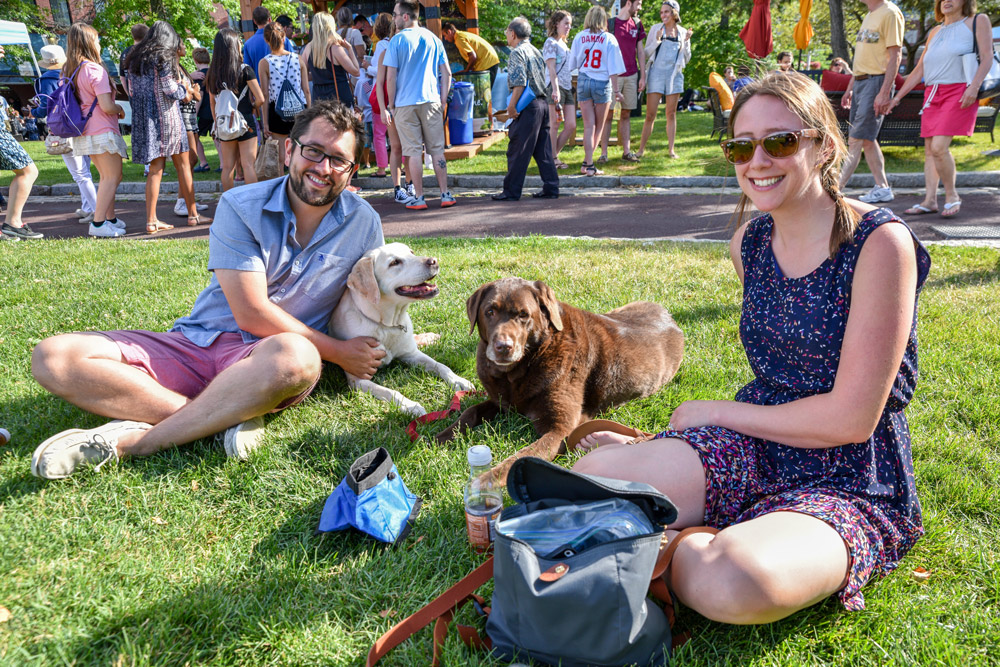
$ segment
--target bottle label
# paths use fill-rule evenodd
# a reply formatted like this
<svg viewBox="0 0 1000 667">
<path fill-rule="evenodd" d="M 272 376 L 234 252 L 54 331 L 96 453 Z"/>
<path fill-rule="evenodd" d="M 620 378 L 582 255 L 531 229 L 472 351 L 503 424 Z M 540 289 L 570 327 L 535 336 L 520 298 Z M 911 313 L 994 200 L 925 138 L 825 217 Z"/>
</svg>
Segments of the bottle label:
<svg viewBox="0 0 1000 667">
<path fill-rule="evenodd" d="M 499 504 L 486 513 L 466 511 L 466 519 L 469 542 L 477 552 L 481 553 L 487 551 L 495 540 L 495 523 L 500 514 L 502 508 Z"/>
</svg>

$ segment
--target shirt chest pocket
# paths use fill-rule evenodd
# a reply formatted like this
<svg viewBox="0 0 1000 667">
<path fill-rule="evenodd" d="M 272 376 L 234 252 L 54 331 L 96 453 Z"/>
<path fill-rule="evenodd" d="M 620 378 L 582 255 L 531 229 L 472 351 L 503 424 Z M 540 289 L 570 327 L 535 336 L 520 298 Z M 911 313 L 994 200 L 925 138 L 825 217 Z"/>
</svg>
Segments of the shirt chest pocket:
<svg viewBox="0 0 1000 667">
<path fill-rule="evenodd" d="M 296 262 L 302 262 L 301 272 L 295 280 L 297 289 L 313 300 L 319 303 L 339 300 L 345 288 L 348 275 L 353 266 L 352 260 L 348 258 L 326 253 L 317 253 L 305 260 L 298 258 Z"/>
</svg>

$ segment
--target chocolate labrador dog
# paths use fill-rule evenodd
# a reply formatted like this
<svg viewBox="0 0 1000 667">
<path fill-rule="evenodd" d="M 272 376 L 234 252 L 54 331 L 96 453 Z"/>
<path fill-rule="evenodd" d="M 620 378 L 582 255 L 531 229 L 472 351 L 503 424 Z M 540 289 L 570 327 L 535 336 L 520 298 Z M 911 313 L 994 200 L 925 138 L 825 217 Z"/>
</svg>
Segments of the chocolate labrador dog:
<svg viewBox="0 0 1000 667">
<path fill-rule="evenodd" d="M 531 419 L 540 438 L 493 468 L 500 484 L 516 458 L 535 456 L 550 460 L 564 451 L 564 439 L 579 424 L 611 406 L 654 393 L 675 375 L 683 356 L 683 334 L 664 307 L 650 302 L 634 302 L 600 316 L 558 301 L 552 289 L 542 281 L 530 282 L 513 276 L 482 285 L 466 302 L 473 333 L 478 328 L 477 373 L 487 392 L 488 400 L 465 410 L 456 423 L 437 436 L 440 442 L 448 441 L 459 430 L 475 426 L 510 408 Z"/>
</svg>

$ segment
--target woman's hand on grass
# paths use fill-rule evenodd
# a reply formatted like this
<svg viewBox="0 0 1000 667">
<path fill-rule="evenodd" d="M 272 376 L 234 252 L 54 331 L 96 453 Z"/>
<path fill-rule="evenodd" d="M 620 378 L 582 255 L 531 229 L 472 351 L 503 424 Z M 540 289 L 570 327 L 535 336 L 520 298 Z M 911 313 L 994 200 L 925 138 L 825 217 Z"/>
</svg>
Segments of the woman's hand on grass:
<svg viewBox="0 0 1000 667">
<path fill-rule="evenodd" d="M 674 430 L 681 431 L 686 429 L 714 425 L 719 423 L 718 412 L 720 405 L 728 401 L 694 400 L 682 402 L 673 412 L 668 423 L 668 427 Z"/>
</svg>

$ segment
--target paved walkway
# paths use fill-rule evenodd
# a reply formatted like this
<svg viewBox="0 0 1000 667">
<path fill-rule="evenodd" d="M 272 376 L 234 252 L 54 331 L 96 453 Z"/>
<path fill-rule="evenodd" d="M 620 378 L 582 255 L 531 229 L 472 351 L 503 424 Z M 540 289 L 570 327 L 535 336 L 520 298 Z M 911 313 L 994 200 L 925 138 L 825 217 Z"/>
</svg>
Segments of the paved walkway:
<svg viewBox="0 0 1000 667">
<path fill-rule="evenodd" d="M 496 190 L 458 189 L 459 205 L 449 209 L 438 209 L 437 188 L 427 190 L 429 210 L 411 212 L 393 201 L 384 190 L 363 193 L 381 216 L 386 237 L 467 237 L 541 235 L 580 237 L 657 239 L 661 238 L 719 240 L 730 237 L 729 222 L 739 196 L 733 189 L 666 188 L 622 189 L 589 188 L 565 189 L 559 200 L 531 200 L 530 193 L 536 188 L 526 188 L 524 196 L 519 202 L 493 202 L 488 195 Z M 1000 188 L 967 188 L 960 191 L 964 203 L 960 215 L 947 221 L 936 215 L 904 216 L 920 238 L 928 242 L 947 239 L 938 231 L 976 224 L 996 238 L 987 245 L 1000 245 Z M 26 206 L 25 219 L 49 238 L 64 238 L 86 235 L 88 226 L 77 223 L 73 213 L 80 201 L 68 196 L 32 197 Z M 173 215 L 174 196 L 162 195 L 158 212 L 161 220 L 178 225 L 175 229 L 157 234 L 153 238 L 196 238 L 208 236 L 208 226 L 188 228 L 185 219 Z M 119 196 L 118 215 L 127 222 L 128 238 L 152 238 L 145 234 L 143 200 L 140 194 Z M 898 211 L 918 202 L 921 191 L 914 189 L 896 189 L 896 201 L 888 206 Z M 198 194 L 199 200 L 211 204 L 206 214 L 213 217 L 217 194 Z M 864 190 L 848 190 L 849 195 L 856 196 Z"/>
</svg>

